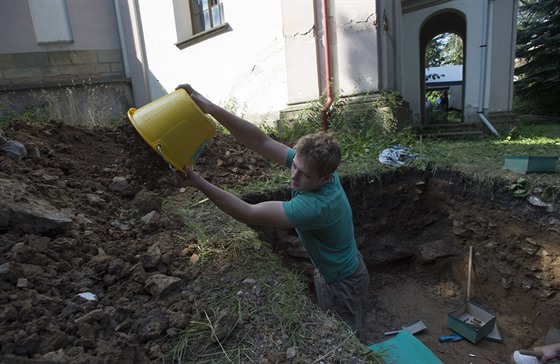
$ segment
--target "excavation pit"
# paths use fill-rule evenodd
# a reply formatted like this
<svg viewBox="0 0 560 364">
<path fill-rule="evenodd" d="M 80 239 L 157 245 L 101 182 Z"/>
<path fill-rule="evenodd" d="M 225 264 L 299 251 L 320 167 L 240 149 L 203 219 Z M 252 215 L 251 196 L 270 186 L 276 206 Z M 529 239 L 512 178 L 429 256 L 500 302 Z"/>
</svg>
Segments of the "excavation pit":
<svg viewBox="0 0 560 364">
<path fill-rule="evenodd" d="M 387 339 L 383 332 L 399 329 L 408 323 L 422 320 L 428 328 L 415 335 L 445 363 L 468 361 L 467 353 L 506 362 L 514 350 L 538 344 L 551 332 L 560 328 L 558 293 L 560 286 L 560 213 L 550 213 L 501 191 L 485 191 L 468 182 L 457 173 L 446 172 L 434 177 L 417 172 L 402 173 L 396 172 L 374 180 L 366 177 L 343 182 L 353 209 L 356 239 L 369 271 L 371 281 L 362 336 L 366 343 L 379 343 Z M 467 297 L 467 279 L 469 246 L 474 250 L 472 273 L 471 298 L 496 315 L 502 341 L 476 338 L 476 345 L 468 340 L 440 343 L 439 336 L 455 334 L 448 326 L 448 314 L 464 304 Z M 262 239 L 271 243 L 276 251 L 284 257 L 287 265 L 307 282 L 311 298 L 314 292 L 312 275 L 314 270 L 293 230 L 259 229 Z M 271 199 L 285 199 L 290 196 L 281 193 Z M 250 197 L 251 202 L 257 202 L 258 198 Z"/>
</svg>

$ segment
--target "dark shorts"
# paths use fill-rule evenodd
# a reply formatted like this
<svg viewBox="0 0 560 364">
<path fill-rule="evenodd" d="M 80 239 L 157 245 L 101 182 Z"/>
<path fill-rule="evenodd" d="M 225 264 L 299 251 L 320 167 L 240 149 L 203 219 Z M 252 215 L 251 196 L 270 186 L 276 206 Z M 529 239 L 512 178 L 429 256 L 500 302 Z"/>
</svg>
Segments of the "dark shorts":
<svg viewBox="0 0 560 364">
<path fill-rule="evenodd" d="M 314 280 L 316 293 L 319 305 L 324 311 L 332 310 L 355 331 L 360 330 L 362 321 L 363 311 L 363 302 L 367 296 L 369 283 L 369 274 L 365 265 L 361 254 L 359 254 L 359 264 L 354 273 L 347 277 L 327 284 L 321 274 L 316 269 Z"/>
</svg>

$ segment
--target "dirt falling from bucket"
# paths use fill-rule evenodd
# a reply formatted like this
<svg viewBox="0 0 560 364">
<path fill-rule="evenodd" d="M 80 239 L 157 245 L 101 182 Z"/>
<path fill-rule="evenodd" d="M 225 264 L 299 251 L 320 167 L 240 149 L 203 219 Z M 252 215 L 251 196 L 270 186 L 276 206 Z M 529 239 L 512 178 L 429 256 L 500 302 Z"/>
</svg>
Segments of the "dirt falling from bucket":
<svg viewBox="0 0 560 364">
<path fill-rule="evenodd" d="M 285 168 L 269 161 L 235 141 L 232 135 L 217 133 L 212 138 L 197 159 L 193 167 L 201 176 L 219 187 L 247 184 L 259 179 L 268 179 L 270 174 L 278 173 Z M 130 172 L 132 180 L 149 190 L 161 189 L 167 186 L 175 189 L 175 176 L 170 170 L 168 164 L 141 137 L 127 117 L 124 117 L 118 127 L 118 141 L 124 145 L 124 157 L 122 162 L 126 170 Z M 283 141 L 288 145 L 293 145 L 292 141 Z"/>
<path fill-rule="evenodd" d="M 174 186 L 175 182 L 175 177 L 171 172 L 167 164 L 142 138 L 135 129 L 127 117 L 124 117 L 118 127 L 118 141 L 124 146 L 126 155 L 123 161 L 125 170 L 130 171 L 132 180 L 149 190 L 159 189 L 165 186 Z"/>
</svg>

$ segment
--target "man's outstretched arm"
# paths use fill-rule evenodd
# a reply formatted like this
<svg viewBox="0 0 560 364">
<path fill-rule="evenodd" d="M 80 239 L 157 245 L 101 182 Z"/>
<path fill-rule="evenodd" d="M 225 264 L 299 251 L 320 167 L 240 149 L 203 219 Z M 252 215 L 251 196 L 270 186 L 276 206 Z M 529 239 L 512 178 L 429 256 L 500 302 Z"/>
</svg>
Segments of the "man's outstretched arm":
<svg viewBox="0 0 560 364">
<path fill-rule="evenodd" d="M 189 84 L 182 84 L 177 87 L 185 90 L 191 97 L 196 104 L 206 113 L 211 115 L 233 135 L 237 140 L 248 148 L 268 159 L 284 166 L 289 149 L 289 147 L 271 138 L 255 125 L 250 122 L 231 113 L 210 101 L 195 90 Z"/>
<path fill-rule="evenodd" d="M 218 187 L 207 181 L 189 167 L 185 167 L 186 174 L 184 179 L 178 177 L 179 184 L 183 186 L 189 186 L 194 187 L 201 191 L 205 196 L 221 210 L 235 219 L 243 223 L 250 225 L 265 226 L 281 228 L 292 228 L 294 227 L 285 214 L 281 201 L 267 201 L 256 204 L 250 204 L 242 200 L 236 196 Z"/>
</svg>

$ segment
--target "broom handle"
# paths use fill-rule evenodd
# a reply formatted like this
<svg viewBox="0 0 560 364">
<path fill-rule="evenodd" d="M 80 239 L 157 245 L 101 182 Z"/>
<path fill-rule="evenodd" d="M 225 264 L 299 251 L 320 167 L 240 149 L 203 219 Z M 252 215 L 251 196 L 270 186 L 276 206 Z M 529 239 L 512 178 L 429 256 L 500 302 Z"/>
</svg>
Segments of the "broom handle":
<svg viewBox="0 0 560 364">
<path fill-rule="evenodd" d="M 469 253 L 468 273 L 468 277 L 467 296 L 467 301 L 471 300 L 470 299 L 470 293 L 471 281 L 472 263 L 473 246 L 470 246 Z"/>
</svg>

